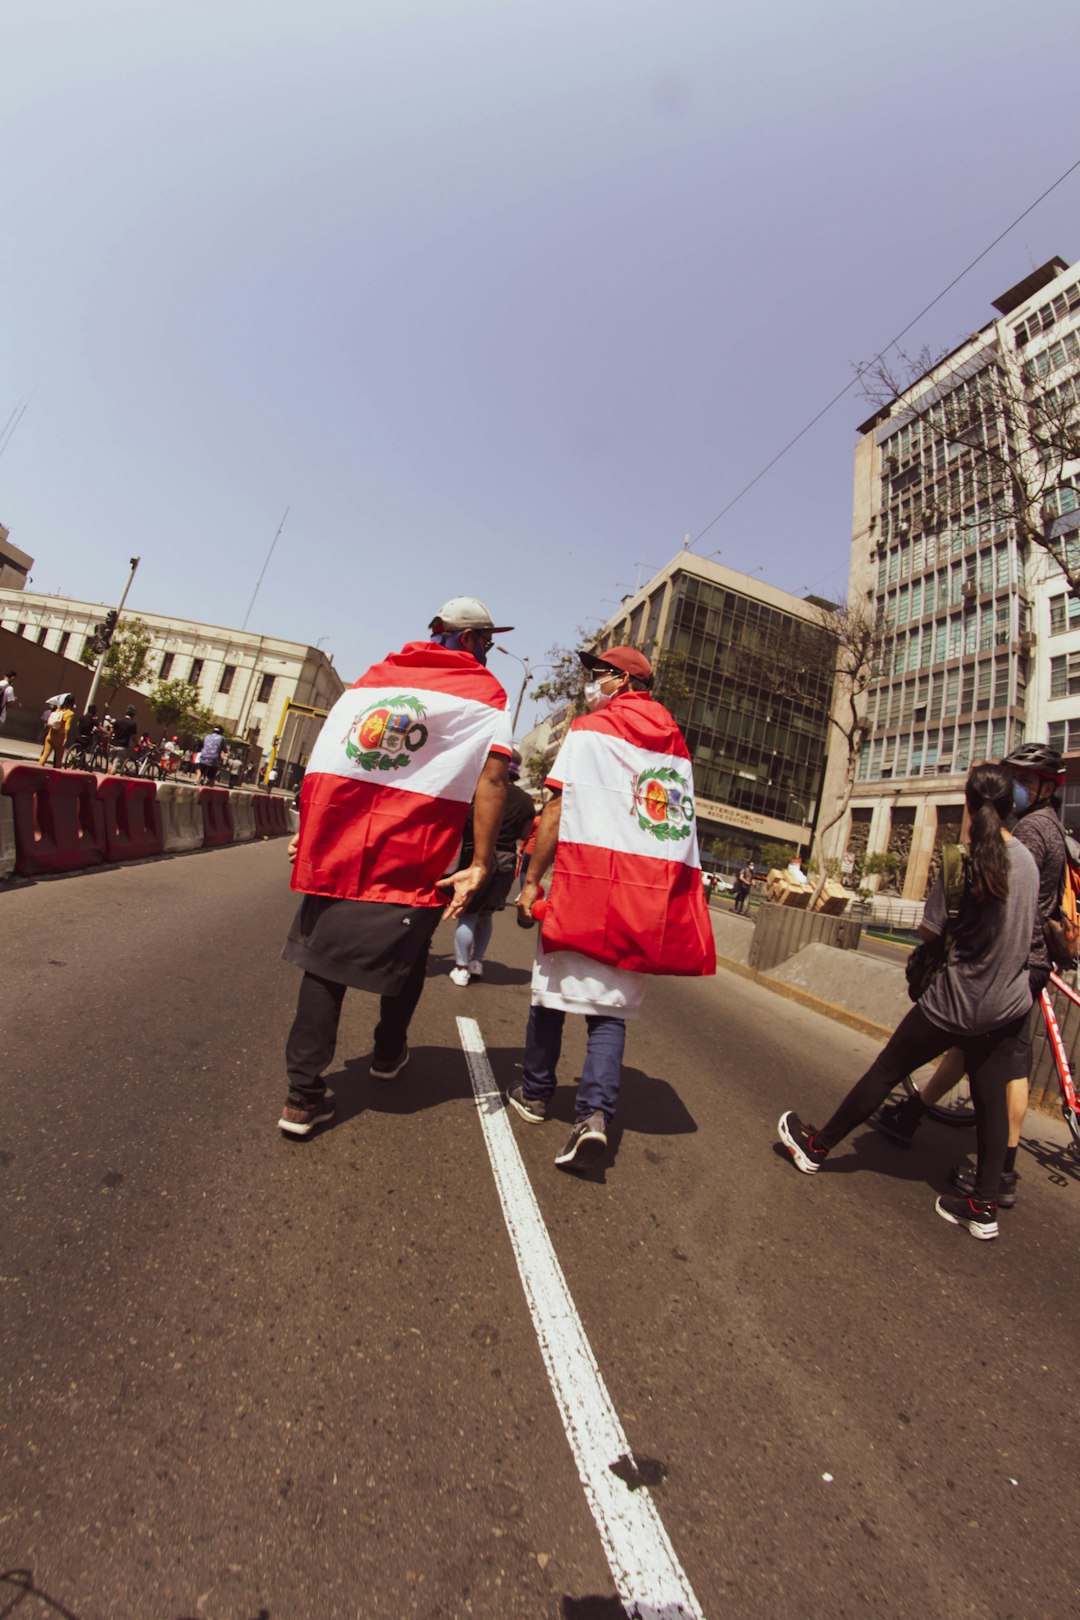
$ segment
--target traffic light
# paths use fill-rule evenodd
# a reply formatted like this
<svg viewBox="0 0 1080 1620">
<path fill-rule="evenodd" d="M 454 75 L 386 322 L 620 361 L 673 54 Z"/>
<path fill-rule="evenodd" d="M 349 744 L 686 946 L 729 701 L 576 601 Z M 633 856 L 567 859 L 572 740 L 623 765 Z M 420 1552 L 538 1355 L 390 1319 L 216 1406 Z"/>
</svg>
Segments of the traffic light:
<svg viewBox="0 0 1080 1620">
<path fill-rule="evenodd" d="M 116 610 L 109 610 L 103 625 L 97 627 L 98 633 L 106 648 L 110 645 L 116 628 L 118 615 Z"/>
</svg>

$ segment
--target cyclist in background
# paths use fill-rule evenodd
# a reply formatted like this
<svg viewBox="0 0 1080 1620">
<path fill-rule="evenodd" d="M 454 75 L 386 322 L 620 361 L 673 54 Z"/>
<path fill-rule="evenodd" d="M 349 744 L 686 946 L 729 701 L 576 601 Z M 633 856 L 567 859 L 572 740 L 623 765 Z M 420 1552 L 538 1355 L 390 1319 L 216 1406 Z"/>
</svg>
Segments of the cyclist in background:
<svg viewBox="0 0 1080 1620">
<path fill-rule="evenodd" d="M 961 1049 L 970 1079 L 977 1126 L 978 1158 L 972 1191 L 967 1197 L 938 1197 L 935 1212 L 982 1240 L 998 1237 L 997 1206 L 1008 1136 L 1007 1083 L 1028 1073 L 1030 992 L 1028 969 L 1034 935 L 1041 932 L 1038 916 L 1039 873 L 1032 855 L 1006 828 L 1013 804 L 1013 778 L 1002 764 L 974 766 L 965 783 L 965 801 L 970 823 L 969 876 L 943 967 L 895 1031 L 878 1057 L 820 1131 L 789 1111 L 781 1116 L 777 1129 L 797 1168 L 808 1174 L 818 1171 L 831 1150 L 875 1112 L 899 1080 L 955 1045 Z M 925 940 L 936 939 L 948 926 L 943 878 L 940 874 L 927 902 L 921 931 Z"/>
<path fill-rule="evenodd" d="M 108 774 L 117 774 L 125 764 L 134 758 L 134 742 L 137 732 L 137 724 L 134 707 L 128 706 L 123 717 L 113 723 L 109 752 Z"/>
<path fill-rule="evenodd" d="M 1039 871 L 1038 915 L 1041 926 L 1058 914 L 1066 872 L 1066 843 L 1060 819 L 1061 802 L 1057 792 L 1066 780 L 1062 755 L 1045 744 L 1032 742 L 1020 746 L 1002 761 L 1012 774 L 1016 821 L 1012 835 L 1031 852 Z M 896 1144 L 908 1148 L 929 1107 L 936 1105 L 964 1077 L 964 1053 L 957 1047 L 945 1054 L 920 1096 L 882 1107 L 871 1123 Z M 1029 1082 L 1027 1076 L 1011 1081 L 1008 1088 L 1009 1134 L 999 1202 L 1004 1209 L 1015 1206 L 1019 1178 L 1015 1163 L 1029 1098 Z M 1049 980 L 1050 962 L 1043 925 L 1034 936 L 1029 966 L 1033 1004 Z M 956 1165 L 949 1178 L 961 1191 L 970 1192 L 975 1181 L 970 1164 Z"/>
</svg>

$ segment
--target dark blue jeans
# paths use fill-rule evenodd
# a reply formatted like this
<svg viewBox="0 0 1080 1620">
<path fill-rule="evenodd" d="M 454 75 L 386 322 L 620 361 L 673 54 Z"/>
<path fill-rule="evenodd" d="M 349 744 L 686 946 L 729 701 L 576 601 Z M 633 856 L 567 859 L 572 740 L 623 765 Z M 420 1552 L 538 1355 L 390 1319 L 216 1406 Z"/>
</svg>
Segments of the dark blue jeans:
<svg viewBox="0 0 1080 1620">
<path fill-rule="evenodd" d="M 599 1110 L 609 1123 L 616 1108 L 621 1078 L 621 1064 L 625 1041 L 625 1021 L 619 1017 L 586 1014 L 588 1037 L 586 1058 L 577 1092 L 574 1120 L 580 1120 Z M 523 1092 L 526 1098 L 547 1101 L 555 1091 L 565 1011 L 533 1005 L 528 1020 L 523 1068 Z"/>
</svg>

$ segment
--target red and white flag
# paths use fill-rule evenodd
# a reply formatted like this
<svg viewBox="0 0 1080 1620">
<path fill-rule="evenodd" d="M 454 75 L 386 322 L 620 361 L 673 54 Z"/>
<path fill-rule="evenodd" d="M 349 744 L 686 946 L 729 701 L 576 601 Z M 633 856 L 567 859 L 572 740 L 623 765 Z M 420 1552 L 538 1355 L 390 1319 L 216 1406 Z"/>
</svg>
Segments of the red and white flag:
<svg viewBox="0 0 1080 1620">
<path fill-rule="evenodd" d="M 433 887 L 454 859 L 477 783 L 489 753 L 512 754 L 512 741 L 506 695 L 496 678 L 467 653 L 416 641 L 372 668 L 334 704 L 312 751 L 302 787 L 299 847 L 292 875 L 292 889 L 311 894 L 412 906 L 445 905 L 446 895 Z"/>
<path fill-rule="evenodd" d="M 548 784 L 562 790 L 560 833 L 541 934 L 544 951 L 571 950 L 624 969 L 656 975 L 700 976 L 715 973 L 715 946 L 703 888 L 697 841 L 691 761 L 682 734 L 666 708 L 643 692 L 620 694 L 606 709 L 574 721 L 549 774 Z"/>
</svg>

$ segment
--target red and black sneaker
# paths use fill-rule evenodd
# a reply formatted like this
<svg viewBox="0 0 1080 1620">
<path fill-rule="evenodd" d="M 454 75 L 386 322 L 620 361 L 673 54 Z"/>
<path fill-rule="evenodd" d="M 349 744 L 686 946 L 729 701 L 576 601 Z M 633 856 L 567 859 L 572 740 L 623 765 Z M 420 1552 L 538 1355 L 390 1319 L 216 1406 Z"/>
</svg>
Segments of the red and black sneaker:
<svg viewBox="0 0 1080 1620">
<path fill-rule="evenodd" d="M 792 1110 L 782 1115 L 778 1123 L 778 1132 L 781 1140 L 790 1153 L 797 1168 L 804 1173 L 812 1174 L 818 1170 L 827 1156 L 827 1149 L 815 1147 L 813 1127 L 803 1123 Z"/>
<path fill-rule="evenodd" d="M 996 1204 L 979 1202 L 969 1197 L 952 1197 L 943 1195 L 936 1198 L 935 1211 L 950 1223 L 966 1228 L 973 1237 L 983 1240 L 997 1239 L 999 1233 Z"/>
</svg>

